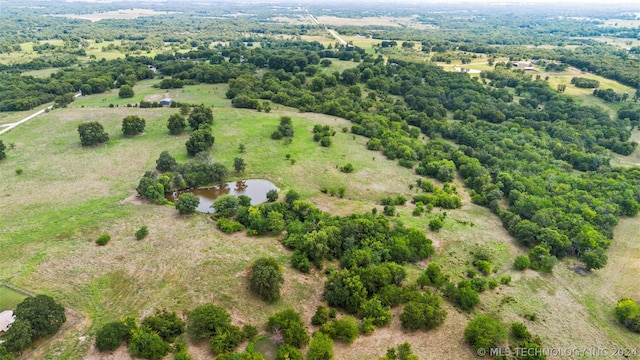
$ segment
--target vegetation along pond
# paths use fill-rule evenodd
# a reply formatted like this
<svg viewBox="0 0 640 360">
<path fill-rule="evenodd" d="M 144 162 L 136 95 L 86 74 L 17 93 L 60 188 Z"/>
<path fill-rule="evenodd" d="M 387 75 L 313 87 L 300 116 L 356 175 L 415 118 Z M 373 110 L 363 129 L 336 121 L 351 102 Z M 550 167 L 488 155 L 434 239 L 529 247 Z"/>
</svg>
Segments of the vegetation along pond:
<svg viewBox="0 0 640 360">
<path fill-rule="evenodd" d="M 205 213 L 213 213 L 214 209 L 211 206 L 215 199 L 222 195 L 228 194 L 238 196 L 245 195 L 251 198 L 251 204 L 256 205 L 267 201 L 266 195 L 268 191 L 274 189 L 279 190 L 274 184 L 267 180 L 259 179 L 250 179 L 234 182 L 230 182 L 215 186 L 178 191 L 166 194 L 166 198 L 170 201 L 175 202 L 181 194 L 189 192 L 198 196 L 200 200 L 197 211 Z"/>
</svg>

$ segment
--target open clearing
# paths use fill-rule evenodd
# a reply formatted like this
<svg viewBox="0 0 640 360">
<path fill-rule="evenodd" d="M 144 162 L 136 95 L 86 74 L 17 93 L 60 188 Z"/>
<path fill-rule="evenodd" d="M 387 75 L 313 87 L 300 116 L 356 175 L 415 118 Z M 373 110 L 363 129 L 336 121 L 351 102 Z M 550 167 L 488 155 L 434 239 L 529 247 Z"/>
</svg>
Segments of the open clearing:
<svg viewBox="0 0 640 360">
<path fill-rule="evenodd" d="M 47 347 L 45 356 L 79 360 L 89 353 L 91 359 L 131 359 L 123 347 L 110 356 L 90 350 L 94 331 L 100 324 L 128 315 L 143 317 L 160 308 L 183 312 L 208 301 L 227 307 L 237 325 L 252 323 L 261 330 L 269 315 L 292 305 L 308 321 L 321 301 L 325 272 L 299 273 L 288 266 L 289 253 L 274 236 L 249 237 L 244 234 L 223 235 L 205 215 L 178 216 L 174 208 L 128 201 L 144 171 L 153 168 L 160 152 L 167 150 L 181 162 L 187 158 L 184 144 L 189 135 L 170 136 L 166 128 L 166 119 L 178 109 L 163 108 L 141 109 L 121 106 L 164 91 L 153 87 L 154 80 L 137 84 L 135 99 L 119 99 L 115 92 L 78 98 L 68 109 L 57 109 L 33 120 L 2 136 L 3 142 L 16 144 L 0 167 L 2 181 L 0 211 L 3 228 L 0 237 L 3 259 L 0 263 L 0 278 L 31 291 L 50 294 L 67 306 L 78 309 L 86 319 Z M 511 265 L 515 256 L 526 253 L 502 227 L 498 218 L 485 208 L 472 204 L 459 178 L 455 181 L 464 200 L 462 209 L 448 211 L 444 229 L 437 233 L 427 231 L 427 221 L 441 211 L 423 217 L 411 217 L 412 205 L 399 206 L 397 220 L 426 231 L 438 250 L 434 258 L 455 281 L 462 278 L 472 259 L 469 252 L 480 246 L 490 248 L 498 276 L 506 274 L 513 278 L 511 285 L 482 293 L 480 311 L 496 314 L 506 322 L 525 321 L 531 332 L 542 337 L 545 348 L 592 347 L 639 347 L 640 335 L 630 333 L 616 323 L 611 310 L 618 298 L 637 295 L 640 272 L 640 245 L 637 240 L 640 217 L 622 219 L 616 231 L 607 267 L 586 276 L 574 272 L 575 259 L 560 261 L 552 275 L 513 271 Z M 231 168 L 234 157 L 243 157 L 248 165 L 243 178 L 266 178 L 284 190 L 294 189 L 321 208 L 336 214 L 370 211 L 385 196 L 417 194 L 408 187 L 418 178 L 412 171 L 384 158 L 379 152 L 366 151 L 366 139 L 341 130 L 351 124 L 344 119 L 275 106 L 270 114 L 231 108 L 224 96 L 226 85 L 201 85 L 168 91 L 174 100 L 215 105 L 213 158 Z M 337 342 L 335 350 L 340 359 L 376 359 L 385 354 L 387 348 L 409 340 L 420 359 L 475 359 L 475 355 L 463 342 L 462 332 L 471 315 L 445 304 L 449 314 L 444 324 L 434 331 L 409 333 L 401 331 L 397 315 L 389 327 L 381 328 L 348 346 Z M 246 268 L 253 259 L 266 255 L 275 257 L 286 269 L 282 300 L 269 306 L 247 293 Z M 83 149 L 78 142 L 77 125 L 88 120 L 100 121 L 112 138 L 107 145 Z M 128 115 L 140 115 L 148 121 L 144 135 L 128 139 L 121 135 L 121 120 Z M 292 116 L 295 135 L 290 145 L 269 138 L 281 115 Z M 313 124 L 328 124 L 337 130 L 331 147 L 325 149 L 311 140 Z M 346 199 L 338 199 L 319 192 L 321 187 L 346 187 Z M 204 347 L 191 346 L 191 352 L 197 360 L 212 358 Z M 132 235 L 141 225 L 148 225 L 151 234 L 140 242 Z M 93 242 L 103 232 L 111 233 L 112 241 L 102 248 Z M 409 281 L 415 280 L 427 262 L 409 266 Z M 356 168 L 353 174 L 343 174 L 336 168 L 349 162 Z M 522 315 L 533 312 L 539 316 L 535 323 L 524 319 Z M 237 152 L 240 142 L 246 145 L 246 153 Z M 285 159 L 287 154 L 297 161 L 293 165 Z M 14 174 L 17 167 L 23 168 L 23 175 Z M 110 102 L 120 106 L 109 109 Z M 233 180 L 241 178 L 232 171 Z"/>
</svg>

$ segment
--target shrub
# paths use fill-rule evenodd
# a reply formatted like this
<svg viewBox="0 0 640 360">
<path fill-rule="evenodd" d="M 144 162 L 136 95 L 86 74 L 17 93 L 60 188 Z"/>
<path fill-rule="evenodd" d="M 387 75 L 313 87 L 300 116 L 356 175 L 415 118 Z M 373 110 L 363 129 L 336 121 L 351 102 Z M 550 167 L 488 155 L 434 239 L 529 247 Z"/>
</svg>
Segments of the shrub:
<svg viewBox="0 0 640 360">
<path fill-rule="evenodd" d="M 363 324 L 365 319 L 369 319 L 373 325 L 380 326 L 384 326 L 390 324 L 391 320 L 391 312 L 390 307 L 384 306 L 380 300 L 374 297 L 363 304 L 361 312 L 363 317 Z"/>
<path fill-rule="evenodd" d="M 484 260 L 475 260 L 473 263 L 476 268 L 486 276 L 486 275 L 490 275 L 492 272 L 492 266 L 491 262 Z"/>
<path fill-rule="evenodd" d="M 98 237 L 95 242 L 96 242 L 97 245 L 103 246 L 107 244 L 110 240 L 111 238 L 109 234 L 108 233 L 104 233 Z"/>
<path fill-rule="evenodd" d="M 96 334 L 96 346 L 98 350 L 102 352 L 107 351 L 112 351 L 118 348 L 127 338 L 129 334 L 129 330 L 127 328 L 122 322 L 118 321 L 114 321 L 106 324 L 99 329 Z"/>
<path fill-rule="evenodd" d="M 632 331 L 640 333 L 640 306 L 632 299 L 628 298 L 624 298 L 619 300 L 614 310 L 614 314 L 618 321 Z"/>
<path fill-rule="evenodd" d="M 506 340 L 506 331 L 503 325 L 493 318 L 484 314 L 479 314 L 466 326 L 464 333 L 464 338 L 475 350 L 482 349 L 489 350 L 487 349 L 498 347 L 502 341 Z"/>
<path fill-rule="evenodd" d="M 267 329 L 274 334 L 279 334 L 286 345 L 290 345 L 299 348 L 309 343 L 309 338 L 306 327 L 299 314 L 290 308 L 276 313 L 267 319 Z"/>
<path fill-rule="evenodd" d="M 148 316 L 143 320 L 141 325 L 155 332 L 164 340 L 168 342 L 173 342 L 177 336 L 181 335 L 185 330 L 185 322 L 180 319 L 175 312 L 169 312 L 163 311 L 151 316 Z"/>
<path fill-rule="evenodd" d="M 276 360 L 303 360 L 304 358 L 302 352 L 298 349 L 292 346 L 288 345 L 283 345 L 278 347 L 278 351 L 277 353 Z"/>
<path fill-rule="evenodd" d="M 133 89 L 130 85 L 126 85 L 126 84 L 120 87 L 119 93 L 119 97 L 122 98 L 132 98 L 135 94 L 134 90 Z"/>
<path fill-rule="evenodd" d="M 239 200 L 236 196 L 230 195 L 221 195 L 213 202 L 212 207 L 215 211 L 216 217 L 224 217 L 229 218 L 235 215 L 237 210 L 239 206 Z"/>
<path fill-rule="evenodd" d="M 414 301 L 409 301 L 404 307 L 403 311 L 400 315 L 400 320 L 403 328 L 411 330 L 423 329 L 427 330 L 435 328 L 443 322 L 446 317 L 447 313 L 442 307 L 443 301 L 439 295 L 427 291 L 426 293 L 422 295 Z"/>
<path fill-rule="evenodd" d="M 511 280 L 511 276 L 507 275 L 502 275 L 500 278 L 500 283 L 503 284 L 507 285 L 510 284 Z"/>
<path fill-rule="evenodd" d="M 17 175 L 21 175 L 23 173 L 23 169 L 21 168 L 17 168 L 15 171 L 15 172 Z"/>
<path fill-rule="evenodd" d="M 239 344 L 245 340 L 244 335 L 240 329 L 236 326 L 229 324 L 220 331 L 212 336 L 210 340 L 210 349 L 212 353 L 216 355 L 228 353 L 232 352 Z"/>
<path fill-rule="evenodd" d="M 129 345 L 129 349 L 132 355 L 152 360 L 159 360 L 168 354 L 172 347 L 167 343 L 157 334 L 145 328 L 142 328 L 133 332 Z"/>
<path fill-rule="evenodd" d="M 136 231 L 135 235 L 136 239 L 140 240 L 145 238 L 149 233 L 148 229 L 146 225 L 143 225 L 141 228 Z"/>
<path fill-rule="evenodd" d="M 522 255 L 518 256 L 517 256 L 514 262 L 514 268 L 517 270 L 524 270 L 530 267 L 531 263 L 529 257 Z"/>
<path fill-rule="evenodd" d="M 123 119 L 122 126 L 122 131 L 125 136 L 133 136 L 143 132 L 146 124 L 145 120 L 143 118 L 133 115 L 129 115 L 131 116 L 127 116 Z"/>
<path fill-rule="evenodd" d="M 277 201 L 279 195 L 278 190 L 274 189 L 272 189 L 267 192 L 266 197 L 268 201 L 269 202 L 273 202 Z"/>
<path fill-rule="evenodd" d="M 291 258 L 291 262 L 293 267 L 299 270 L 304 273 L 309 273 L 311 269 L 311 263 L 306 254 L 298 250 L 295 250 Z"/>
<path fill-rule="evenodd" d="M 171 135 L 178 135 L 183 133 L 186 127 L 186 121 L 184 117 L 180 114 L 174 114 L 169 117 L 167 127 Z"/>
<path fill-rule="evenodd" d="M 180 215 L 191 214 L 195 212 L 200 202 L 200 200 L 198 196 L 192 193 L 182 193 L 178 198 L 175 204 L 175 207 L 178 211 Z"/>
<path fill-rule="evenodd" d="M 307 360 L 331 360 L 334 358 L 333 349 L 333 341 L 330 337 L 325 334 L 321 332 L 316 332 L 313 336 L 309 348 L 307 355 Z"/>
<path fill-rule="evenodd" d="M 265 301 L 270 302 L 277 301 L 280 297 L 280 285 L 284 282 L 283 273 L 281 268 L 274 258 L 261 258 L 256 260 L 251 267 L 250 282 L 250 289 Z"/>
<path fill-rule="evenodd" d="M 247 340 L 251 340 L 255 338 L 257 336 L 258 332 L 257 328 L 254 326 L 249 324 L 245 324 L 242 329 L 243 337 Z"/>
<path fill-rule="evenodd" d="M 511 324 L 511 332 L 516 339 L 519 340 L 529 340 L 531 337 L 531 335 L 526 327 L 523 323 L 516 322 Z"/>
<path fill-rule="evenodd" d="M 107 142 L 109 140 L 109 136 L 105 131 L 103 126 L 99 122 L 94 121 L 94 122 L 83 123 L 78 126 L 78 130 L 82 146 L 90 146 L 99 144 Z"/>
<path fill-rule="evenodd" d="M 324 325 L 329 319 L 329 310 L 325 307 L 321 305 L 319 305 L 314 315 L 312 316 L 311 321 L 312 324 L 317 326 Z"/>
<path fill-rule="evenodd" d="M 0 142 L 0 160 L 2 160 L 6 158 L 6 152 L 5 154 L 6 147 L 2 141 L 1 139 Z"/>
<path fill-rule="evenodd" d="M 188 314 L 187 321 L 187 331 L 190 337 L 196 341 L 208 338 L 220 333 L 224 332 L 231 323 L 231 317 L 225 309 L 212 304 L 206 304 L 195 308 Z"/>
<path fill-rule="evenodd" d="M 228 234 L 244 230 L 244 226 L 240 223 L 226 218 L 221 218 L 217 220 L 216 225 L 220 230 Z"/>
<path fill-rule="evenodd" d="M 360 332 L 357 320 L 352 316 L 347 315 L 339 319 L 334 319 L 333 321 L 326 323 L 322 326 L 321 331 L 327 334 L 333 339 L 338 339 L 350 344 L 356 339 Z"/>
<path fill-rule="evenodd" d="M 340 171 L 346 173 L 352 173 L 354 170 L 354 168 L 352 164 L 350 163 L 348 163 L 340 167 Z"/>
<path fill-rule="evenodd" d="M 444 225 L 444 221 L 442 217 L 438 216 L 430 221 L 428 225 L 431 231 L 437 231 L 441 229 Z"/>
<path fill-rule="evenodd" d="M 165 172 L 170 171 L 179 164 L 177 162 L 168 152 L 169 151 L 163 151 L 160 155 L 158 159 L 156 161 L 156 169 L 160 172 Z"/>
</svg>

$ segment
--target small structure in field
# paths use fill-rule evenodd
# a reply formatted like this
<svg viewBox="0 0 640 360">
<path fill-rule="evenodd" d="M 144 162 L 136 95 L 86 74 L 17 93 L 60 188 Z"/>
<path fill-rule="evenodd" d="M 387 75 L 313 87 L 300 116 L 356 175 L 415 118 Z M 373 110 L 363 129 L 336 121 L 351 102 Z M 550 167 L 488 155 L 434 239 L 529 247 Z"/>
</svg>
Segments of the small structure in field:
<svg viewBox="0 0 640 360">
<path fill-rule="evenodd" d="M 1 334 L 7 331 L 16 318 L 12 310 L 8 310 L 0 312 L 0 334 Z"/>
<path fill-rule="evenodd" d="M 170 106 L 172 101 L 172 99 L 170 98 L 164 98 L 160 100 L 160 104 L 163 106 Z"/>
</svg>

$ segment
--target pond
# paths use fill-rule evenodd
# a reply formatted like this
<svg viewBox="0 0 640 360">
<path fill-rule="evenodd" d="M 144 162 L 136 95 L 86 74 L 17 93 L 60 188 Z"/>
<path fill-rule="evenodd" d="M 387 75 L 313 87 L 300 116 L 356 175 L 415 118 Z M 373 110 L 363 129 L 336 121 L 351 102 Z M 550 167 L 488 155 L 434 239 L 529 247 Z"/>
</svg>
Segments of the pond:
<svg viewBox="0 0 640 360">
<path fill-rule="evenodd" d="M 251 204 L 256 205 L 267 201 L 266 195 L 268 191 L 274 189 L 279 190 L 274 184 L 267 180 L 259 179 L 251 179 L 234 182 L 231 182 L 215 186 L 184 190 L 165 194 L 167 200 L 174 202 L 178 200 L 179 195 L 189 192 L 199 196 L 200 202 L 196 210 L 203 213 L 213 213 L 214 211 L 211 205 L 219 196 L 228 194 L 238 196 L 245 195 L 251 198 Z"/>
</svg>

